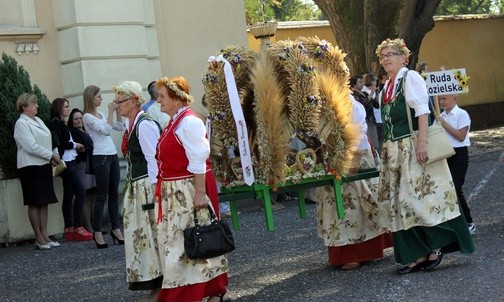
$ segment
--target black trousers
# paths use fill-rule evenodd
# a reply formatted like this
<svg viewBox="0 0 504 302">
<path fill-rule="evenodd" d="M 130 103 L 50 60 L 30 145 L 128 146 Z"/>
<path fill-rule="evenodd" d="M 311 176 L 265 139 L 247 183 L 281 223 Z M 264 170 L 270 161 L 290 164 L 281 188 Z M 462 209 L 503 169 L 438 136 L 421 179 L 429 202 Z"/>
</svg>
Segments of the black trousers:
<svg viewBox="0 0 504 302">
<path fill-rule="evenodd" d="M 119 215 L 118 189 L 120 180 L 120 170 L 118 157 L 115 153 L 114 155 L 93 155 L 93 166 L 95 174 L 97 189 L 97 196 L 94 208 L 92 225 L 94 232 L 102 232 L 102 220 L 105 203 L 108 195 L 108 211 L 112 230 L 120 228 Z"/>
<path fill-rule="evenodd" d="M 453 179 L 456 192 L 459 203 L 462 211 L 465 217 L 467 223 L 472 223 L 473 221 L 466 199 L 463 192 L 463 185 L 465 181 L 465 178 L 469 163 L 469 156 L 467 147 L 461 147 L 457 148 L 454 148 L 456 154 L 451 157 L 447 159 L 448 165 Z"/>
</svg>

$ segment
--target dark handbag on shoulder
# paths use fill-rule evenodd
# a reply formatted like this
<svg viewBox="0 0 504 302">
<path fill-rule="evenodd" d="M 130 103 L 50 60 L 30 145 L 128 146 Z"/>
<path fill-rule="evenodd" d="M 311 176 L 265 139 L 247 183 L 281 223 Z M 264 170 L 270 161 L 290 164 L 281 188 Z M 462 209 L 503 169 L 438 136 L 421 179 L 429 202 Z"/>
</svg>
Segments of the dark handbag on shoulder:
<svg viewBox="0 0 504 302">
<path fill-rule="evenodd" d="M 86 153 L 86 157 L 85 174 L 87 174 L 94 175 L 95 173 L 93 166 L 93 162 L 92 158 L 93 158 L 92 152 L 87 151 Z"/>
<path fill-rule="evenodd" d="M 206 225 L 200 225 L 197 218 L 195 209 L 194 212 L 194 220 L 195 226 L 184 230 L 184 246 L 186 255 L 191 259 L 206 259 L 213 258 L 227 254 L 235 249 L 234 239 L 230 229 L 226 222 L 217 220 L 214 212 L 211 206 L 209 204 L 207 207 L 211 215 L 210 224 Z"/>
</svg>

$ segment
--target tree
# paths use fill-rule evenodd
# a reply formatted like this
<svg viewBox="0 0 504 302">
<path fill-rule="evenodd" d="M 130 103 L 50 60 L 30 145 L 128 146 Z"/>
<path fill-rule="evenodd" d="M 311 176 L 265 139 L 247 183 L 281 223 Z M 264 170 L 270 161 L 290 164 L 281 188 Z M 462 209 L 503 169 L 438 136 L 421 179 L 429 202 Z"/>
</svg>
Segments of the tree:
<svg viewBox="0 0 504 302">
<path fill-rule="evenodd" d="M 437 10 L 436 11 L 436 15 L 451 15 L 474 14 L 498 14 L 503 12 L 504 2 L 503 0 L 442 0 Z"/>
<path fill-rule="evenodd" d="M 3 52 L 0 64 L 0 101 L 0 112 L 2 112 L 2 117 L 0 120 L 0 179 L 8 179 L 17 177 L 16 158 L 16 144 L 13 137 L 15 123 L 20 116 L 16 109 L 16 102 L 19 95 L 24 92 L 35 94 L 38 98 L 38 103 L 39 107 L 37 116 L 47 123 L 49 121 L 50 103 L 45 94 L 43 94 L 37 86 L 31 87 L 29 74 L 22 66 L 18 66 L 17 61 Z"/>
<path fill-rule="evenodd" d="M 399 37 L 404 39 L 408 47 L 412 52 L 409 64 L 410 69 L 416 65 L 421 43 L 426 33 L 434 27 L 433 16 L 441 0 L 358 0 L 354 1 L 338 0 L 313 0 L 328 19 L 338 45 L 347 55 L 347 63 L 352 74 L 360 74 L 368 72 L 377 72 L 379 68 L 378 59 L 374 52 L 378 44 L 384 39 Z"/>
<path fill-rule="evenodd" d="M 320 10 L 314 5 L 309 4 L 304 2 L 300 0 L 284 0 L 276 5 L 271 5 L 275 15 L 275 19 L 279 21 L 288 21 L 311 20 L 320 20 L 322 16 Z"/>
<path fill-rule="evenodd" d="M 321 20 L 323 17 L 321 12 L 316 5 L 305 2 L 301 0 L 245 0 L 246 19 L 248 24 L 252 24 L 258 22 L 273 20 L 282 21 L 309 20 Z M 260 7 L 264 4 L 264 8 Z M 264 13 L 264 21 L 263 18 L 263 11 Z"/>
</svg>

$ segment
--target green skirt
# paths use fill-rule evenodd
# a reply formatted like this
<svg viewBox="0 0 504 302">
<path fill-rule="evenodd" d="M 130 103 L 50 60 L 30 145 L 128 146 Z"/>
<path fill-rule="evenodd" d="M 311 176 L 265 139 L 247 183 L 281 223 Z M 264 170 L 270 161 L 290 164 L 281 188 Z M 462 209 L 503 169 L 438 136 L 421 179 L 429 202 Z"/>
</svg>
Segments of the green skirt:
<svg viewBox="0 0 504 302">
<path fill-rule="evenodd" d="M 393 236 L 395 259 L 397 263 L 408 264 L 422 257 L 430 254 L 432 250 L 440 249 L 444 253 L 459 251 L 465 254 L 471 253 L 475 251 L 475 246 L 463 215 L 458 216 L 458 217 L 431 227 L 418 226 L 407 230 L 402 230 L 397 232 L 393 232 Z"/>
</svg>

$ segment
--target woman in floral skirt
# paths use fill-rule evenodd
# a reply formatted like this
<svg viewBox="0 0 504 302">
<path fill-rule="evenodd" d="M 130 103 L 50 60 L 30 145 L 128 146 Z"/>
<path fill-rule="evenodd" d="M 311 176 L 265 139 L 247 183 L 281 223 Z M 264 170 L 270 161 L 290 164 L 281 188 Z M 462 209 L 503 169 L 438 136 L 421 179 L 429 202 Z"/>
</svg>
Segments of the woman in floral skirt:
<svg viewBox="0 0 504 302">
<path fill-rule="evenodd" d="M 127 160 L 128 166 L 127 180 L 124 192 L 124 199 L 122 213 L 124 228 L 124 238 L 127 280 L 130 290 L 151 290 L 150 296 L 154 296 L 161 287 L 162 279 L 161 263 L 159 257 L 157 239 L 157 228 L 154 210 L 154 193 L 157 180 L 158 169 L 155 157 L 157 142 L 159 138 L 161 129 L 158 123 L 140 108 L 146 101 L 142 96 L 142 88 L 139 83 L 132 81 L 125 81 L 112 88 L 115 93 L 115 102 L 118 106 L 119 115 L 128 118 L 129 126 L 123 137 L 122 151 Z"/>
<path fill-rule="evenodd" d="M 385 140 L 382 150 L 378 202 L 389 202 L 389 208 L 382 213 L 383 224 L 391 225 L 393 235 L 395 258 L 397 262 L 406 265 L 397 271 L 400 274 L 407 274 L 421 269 L 432 270 L 440 264 L 444 253 L 458 251 L 471 254 L 475 248 L 464 219 L 460 212 L 454 186 L 446 160 L 438 161 L 427 165 L 427 131 L 429 120 L 428 94 L 423 78 L 416 72 L 408 72 L 406 65 L 410 52 L 402 39 L 387 39 L 378 46 L 376 53 L 389 78 L 386 82 L 380 98 L 385 134 Z M 418 131 L 417 143 L 411 140 L 406 110 L 410 110 L 413 121 L 413 128 Z"/>
<path fill-rule="evenodd" d="M 377 202 L 378 178 L 359 180 L 343 184 L 341 188 L 345 210 L 345 216 L 342 220 L 337 218 L 336 204 L 333 186 L 328 186 L 316 189 L 317 194 L 318 234 L 328 248 L 329 264 L 333 266 L 339 266 L 344 270 L 356 269 L 364 262 L 383 258 L 385 248 L 392 246 L 391 237 L 388 226 L 380 225 L 379 220 L 380 207 L 384 205 Z M 363 169 L 375 168 L 376 166 L 367 135 L 366 112 L 362 104 L 351 97 L 353 105 L 352 112 L 353 120 L 360 128 L 360 138 L 357 148 L 358 168 Z"/>
<path fill-rule="evenodd" d="M 157 156 L 159 172 L 156 193 L 159 199 L 157 211 L 159 251 L 164 274 L 162 289 L 158 297 L 158 301 L 190 302 L 201 301 L 208 296 L 208 302 L 223 301 L 229 301 L 226 287 L 228 283 L 228 264 L 226 256 L 222 256 L 203 260 L 194 260 L 187 257 L 184 250 L 184 230 L 189 227 L 194 226 L 193 212 L 197 211 L 199 222 L 205 224 L 211 217 L 206 209 L 210 202 L 218 218 L 219 212 L 217 186 L 208 160 L 210 152 L 209 142 L 206 136 L 206 129 L 202 121 L 190 108 L 193 99 L 189 92 L 189 83 L 182 77 L 157 79 L 156 85 L 159 93 L 157 101 L 161 104 L 161 111 L 166 113 L 172 118 L 162 133 L 157 146 Z"/>
</svg>

